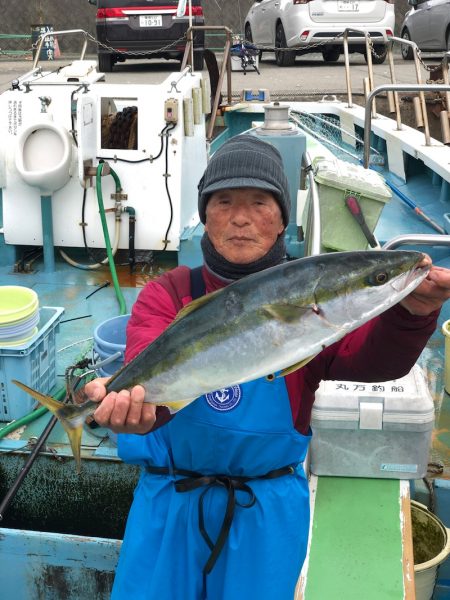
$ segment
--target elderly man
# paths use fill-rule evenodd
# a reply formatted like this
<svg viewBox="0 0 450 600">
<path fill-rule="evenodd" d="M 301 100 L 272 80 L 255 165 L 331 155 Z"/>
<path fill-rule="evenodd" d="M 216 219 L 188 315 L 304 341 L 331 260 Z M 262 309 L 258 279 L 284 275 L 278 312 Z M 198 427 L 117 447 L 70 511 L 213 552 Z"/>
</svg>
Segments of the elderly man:
<svg viewBox="0 0 450 600">
<path fill-rule="evenodd" d="M 95 380 L 85 387 L 91 399 L 102 401 L 94 416 L 98 423 L 124 435 L 119 436 L 119 453 L 125 461 L 143 466 L 128 521 L 112 597 L 116 599 L 192 600 L 291 599 L 306 552 L 309 524 L 308 483 L 302 466 L 310 439 L 310 415 L 315 393 L 321 379 L 377 381 L 399 377 L 409 372 L 435 328 L 438 310 L 450 293 L 450 271 L 434 268 L 414 294 L 325 350 L 303 368 L 282 378 L 265 378 L 203 396 L 173 416 L 164 409 L 145 402 L 142 386 L 105 396 L 104 380 Z M 199 215 L 206 228 L 202 243 L 204 265 L 196 270 L 179 267 L 146 285 L 135 303 L 127 332 L 126 361 L 131 360 L 172 322 L 180 308 L 195 298 L 223 287 L 234 280 L 285 261 L 284 232 L 289 220 L 290 204 L 288 186 L 279 152 L 271 145 L 251 135 L 241 135 L 225 143 L 213 156 L 199 184 Z"/>
</svg>

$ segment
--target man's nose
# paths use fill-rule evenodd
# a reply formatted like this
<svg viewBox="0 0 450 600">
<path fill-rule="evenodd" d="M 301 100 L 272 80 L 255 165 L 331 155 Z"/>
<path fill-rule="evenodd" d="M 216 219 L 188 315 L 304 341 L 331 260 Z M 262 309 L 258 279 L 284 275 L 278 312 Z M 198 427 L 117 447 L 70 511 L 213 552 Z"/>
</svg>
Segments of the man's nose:
<svg viewBox="0 0 450 600">
<path fill-rule="evenodd" d="M 232 222 L 241 225 L 249 223 L 251 221 L 251 217 L 249 209 L 244 205 L 238 205 L 233 208 L 231 218 Z"/>
</svg>

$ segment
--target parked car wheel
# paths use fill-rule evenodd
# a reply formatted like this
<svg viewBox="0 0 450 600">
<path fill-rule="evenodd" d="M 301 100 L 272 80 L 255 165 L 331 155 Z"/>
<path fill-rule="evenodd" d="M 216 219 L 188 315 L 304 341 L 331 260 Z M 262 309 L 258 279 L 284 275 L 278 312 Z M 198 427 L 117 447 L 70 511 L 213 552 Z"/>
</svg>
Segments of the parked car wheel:
<svg viewBox="0 0 450 600">
<path fill-rule="evenodd" d="M 405 60 L 413 60 L 414 54 L 413 49 L 411 46 L 407 45 L 401 45 L 401 50 L 402 58 Z M 408 29 L 405 29 L 402 33 L 401 35 L 402 39 L 408 40 L 409 41 L 411 40 L 410 35 Z"/>
<path fill-rule="evenodd" d="M 340 54 L 340 48 L 336 47 L 332 48 L 325 49 L 322 53 L 323 59 L 326 62 L 336 62 L 339 60 Z"/>
<path fill-rule="evenodd" d="M 276 64 L 282 67 L 295 65 L 295 51 L 279 50 L 275 50 Z M 284 29 L 281 23 L 279 23 L 276 29 L 275 44 L 275 48 L 286 48 L 287 44 Z"/>
<path fill-rule="evenodd" d="M 372 53 L 372 64 L 382 64 L 385 62 L 387 54 L 387 50 L 385 45 L 381 44 L 376 44 L 373 49 L 375 53 L 376 54 Z M 365 58 L 365 59 L 367 63 L 367 57 L 365 52 L 364 54 Z"/>
<path fill-rule="evenodd" d="M 248 22 L 245 26 L 245 40 L 248 42 L 253 43 L 253 39 L 251 27 L 249 23 Z M 263 59 L 262 58 L 262 50 L 259 50 L 259 60 Z"/>
<path fill-rule="evenodd" d="M 113 67 L 114 63 L 113 55 L 109 53 L 100 53 L 102 54 L 98 54 L 98 59 L 99 71 L 102 72 L 108 73 L 112 72 Z"/>
<path fill-rule="evenodd" d="M 193 65 L 194 71 L 201 71 L 203 68 L 204 59 L 204 55 L 203 51 L 194 51 L 193 61 Z"/>
</svg>

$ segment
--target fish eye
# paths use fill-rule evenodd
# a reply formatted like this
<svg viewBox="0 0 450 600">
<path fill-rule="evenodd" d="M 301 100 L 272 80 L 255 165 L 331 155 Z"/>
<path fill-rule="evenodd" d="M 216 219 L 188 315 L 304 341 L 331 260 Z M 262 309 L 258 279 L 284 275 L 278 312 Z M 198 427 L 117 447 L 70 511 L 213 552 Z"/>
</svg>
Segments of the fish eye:
<svg viewBox="0 0 450 600">
<path fill-rule="evenodd" d="M 387 272 L 383 271 L 377 273 L 370 278 L 370 283 L 373 285 L 382 285 L 386 283 L 389 279 L 389 276 Z"/>
</svg>

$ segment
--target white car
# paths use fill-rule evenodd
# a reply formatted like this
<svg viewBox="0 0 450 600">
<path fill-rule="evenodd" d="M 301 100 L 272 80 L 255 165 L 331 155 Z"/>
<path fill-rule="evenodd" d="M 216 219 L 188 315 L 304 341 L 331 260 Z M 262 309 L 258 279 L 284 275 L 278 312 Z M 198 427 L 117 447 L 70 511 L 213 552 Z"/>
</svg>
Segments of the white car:
<svg viewBox="0 0 450 600">
<path fill-rule="evenodd" d="M 450 51 L 450 0 L 408 0 L 408 4 L 413 7 L 406 13 L 405 18 L 401 27 L 401 37 L 416 43 L 420 50 L 432 52 L 446 51 Z M 413 50 L 411 46 L 403 45 L 401 47 L 402 57 L 406 60 L 411 60 L 413 57 Z"/>
<path fill-rule="evenodd" d="M 275 48 L 276 63 L 280 66 L 289 66 L 294 64 L 296 55 L 312 52 L 321 52 L 325 61 L 336 62 L 343 51 L 342 37 L 335 37 L 350 27 L 370 33 L 374 46 L 373 63 L 380 64 L 386 59 L 386 41 L 389 36 L 393 36 L 395 21 L 394 0 L 255 0 L 246 16 L 244 33 L 247 41 L 252 42 L 259 48 Z M 349 34 L 349 51 L 365 53 L 365 42 L 363 34 L 354 32 Z M 286 51 L 276 50 L 278 48 L 290 48 Z"/>
</svg>

